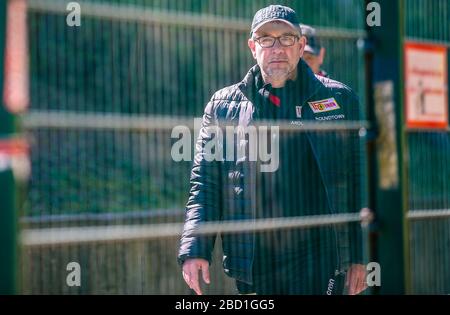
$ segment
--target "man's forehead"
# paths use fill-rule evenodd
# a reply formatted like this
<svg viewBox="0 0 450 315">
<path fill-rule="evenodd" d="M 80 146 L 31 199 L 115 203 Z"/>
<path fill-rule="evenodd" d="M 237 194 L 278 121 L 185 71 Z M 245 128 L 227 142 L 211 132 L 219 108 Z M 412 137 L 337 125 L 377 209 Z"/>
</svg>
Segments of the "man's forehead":
<svg viewBox="0 0 450 315">
<path fill-rule="evenodd" d="M 260 27 L 255 33 L 255 34 L 262 35 L 275 35 L 292 34 L 299 35 L 299 31 L 295 29 L 291 26 L 281 21 L 273 21 L 265 24 Z"/>
</svg>

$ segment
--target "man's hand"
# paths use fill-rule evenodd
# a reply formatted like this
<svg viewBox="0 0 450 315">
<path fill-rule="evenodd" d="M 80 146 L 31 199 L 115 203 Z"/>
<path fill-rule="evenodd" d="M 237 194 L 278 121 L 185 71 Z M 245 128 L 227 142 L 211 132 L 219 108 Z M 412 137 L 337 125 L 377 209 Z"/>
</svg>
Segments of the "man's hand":
<svg viewBox="0 0 450 315">
<path fill-rule="evenodd" d="M 182 269 L 183 277 L 188 286 L 195 291 L 198 295 L 202 295 L 202 292 L 200 288 L 199 275 L 199 271 L 202 270 L 202 276 L 204 281 L 208 284 L 210 283 L 209 264 L 207 260 L 198 258 L 192 258 L 186 260 L 183 264 Z"/>
<path fill-rule="evenodd" d="M 347 288 L 348 286 L 348 291 L 349 295 L 355 295 L 360 293 L 366 289 L 367 288 L 366 277 L 366 266 L 361 264 L 354 264 L 352 265 L 351 265 L 347 272 L 346 283 Z"/>
</svg>

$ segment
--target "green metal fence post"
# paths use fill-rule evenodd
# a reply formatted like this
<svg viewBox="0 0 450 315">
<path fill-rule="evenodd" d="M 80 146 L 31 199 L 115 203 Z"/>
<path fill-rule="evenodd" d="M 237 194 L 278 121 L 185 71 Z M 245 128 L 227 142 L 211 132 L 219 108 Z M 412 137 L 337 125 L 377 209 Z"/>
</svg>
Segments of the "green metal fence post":
<svg viewBox="0 0 450 315">
<path fill-rule="evenodd" d="M 403 74 L 404 0 L 379 0 L 381 12 L 381 26 L 368 27 L 368 33 L 374 38 L 376 46 L 374 52 L 373 61 L 374 104 L 378 129 L 378 136 L 376 144 L 376 168 L 378 173 L 376 187 L 376 218 L 379 228 L 376 240 L 376 258 L 381 267 L 381 286 L 378 291 L 381 294 L 401 294 L 408 293 L 409 258 L 408 233 L 406 218 L 407 204 L 406 170 L 407 166 L 404 158 L 406 141 L 404 130 L 403 95 Z"/>
<path fill-rule="evenodd" d="M 5 158 L 0 157 L 0 186 L 0 280 L 0 294 L 16 294 L 17 245 L 17 241 L 15 191 L 15 183 L 12 168 L 4 164 Z M 3 101 L 3 85 L 5 41 L 6 37 L 6 17 L 7 1 L 0 1 L 0 93 L 2 105 L 0 108 L 0 141 L 10 139 L 14 132 L 14 116 L 6 110 Z"/>
</svg>

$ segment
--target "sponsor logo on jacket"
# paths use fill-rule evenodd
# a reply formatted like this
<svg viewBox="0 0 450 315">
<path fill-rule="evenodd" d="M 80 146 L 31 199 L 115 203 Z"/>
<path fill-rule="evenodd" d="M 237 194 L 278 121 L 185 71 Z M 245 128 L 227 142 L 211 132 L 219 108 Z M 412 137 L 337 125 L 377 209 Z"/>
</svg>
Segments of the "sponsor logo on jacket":
<svg viewBox="0 0 450 315">
<path fill-rule="evenodd" d="M 326 112 L 334 110 L 340 109 L 340 107 L 334 98 L 327 98 L 329 99 L 319 100 L 321 101 L 308 102 L 309 105 L 312 110 L 315 114 L 320 113 Z"/>
</svg>

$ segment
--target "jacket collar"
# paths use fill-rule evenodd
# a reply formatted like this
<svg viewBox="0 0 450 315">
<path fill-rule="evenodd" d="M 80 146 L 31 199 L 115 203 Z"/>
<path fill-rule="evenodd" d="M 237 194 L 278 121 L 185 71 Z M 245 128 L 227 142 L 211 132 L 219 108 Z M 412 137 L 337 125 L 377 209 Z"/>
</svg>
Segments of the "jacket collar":
<svg viewBox="0 0 450 315">
<path fill-rule="evenodd" d="M 301 59 L 298 65 L 297 72 L 298 70 L 296 82 L 290 81 L 287 82 L 286 87 L 298 88 L 299 98 L 301 103 L 305 102 L 318 92 L 318 90 L 322 87 L 322 83 L 318 80 L 312 71 L 302 59 Z M 258 108 L 262 100 L 259 91 L 262 89 L 270 89 L 272 85 L 264 83 L 261 73 L 260 67 L 255 64 L 247 73 L 243 80 L 239 83 L 238 87 L 244 95 Z"/>
</svg>

